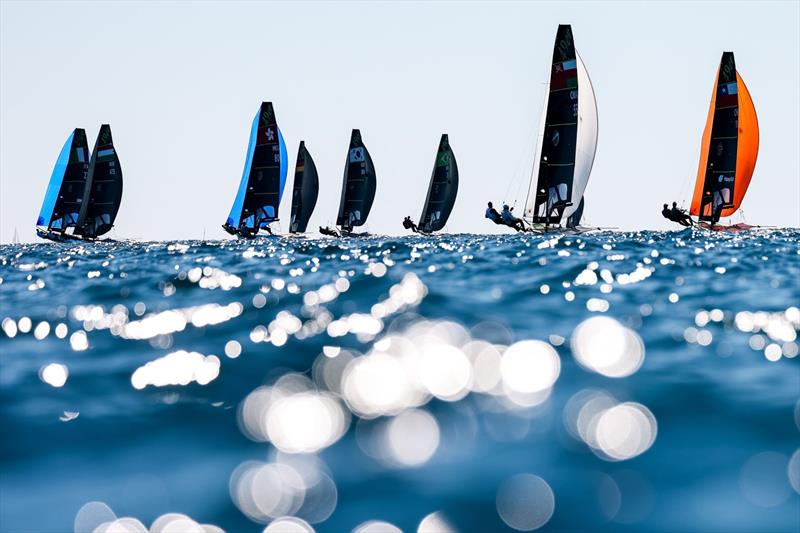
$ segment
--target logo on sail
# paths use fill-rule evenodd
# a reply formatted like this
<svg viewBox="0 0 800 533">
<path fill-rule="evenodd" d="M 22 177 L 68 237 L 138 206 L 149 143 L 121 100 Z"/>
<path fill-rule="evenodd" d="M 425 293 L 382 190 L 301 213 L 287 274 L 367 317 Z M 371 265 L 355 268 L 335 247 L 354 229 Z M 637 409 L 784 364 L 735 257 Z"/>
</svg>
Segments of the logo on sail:
<svg viewBox="0 0 800 533">
<path fill-rule="evenodd" d="M 350 150 L 349 157 L 349 162 L 353 163 L 358 162 L 365 162 L 365 153 L 363 147 L 358 147 Z"/>
</svg>

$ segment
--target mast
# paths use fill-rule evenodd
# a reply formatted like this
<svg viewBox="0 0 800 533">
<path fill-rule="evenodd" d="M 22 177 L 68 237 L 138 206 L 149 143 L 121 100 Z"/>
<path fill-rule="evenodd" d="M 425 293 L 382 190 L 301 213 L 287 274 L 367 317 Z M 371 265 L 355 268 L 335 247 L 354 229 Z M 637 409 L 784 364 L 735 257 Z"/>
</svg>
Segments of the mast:
<svg viewBox="0 0 800 533">
<path fill-rule="evenodd" d="M 61 151 L 54 167 L 36 225 L 43 230 L 65 233 L 70 228 L 74 228 L 77 223 L 83 200 L 89 164 L 88 147 L 85 132 L 82 128 L 76 128 L 67 139 Z"/>
<path fill-rule="evenodd" d="M 298 151 L 293 189 L 290 224 L 290 233 L 305 232 L 309 221 L 317 202 L 319 189 L 319 183 L 317 171 L 315 164 L 303 141 L 300 141 Z"/>
<path fill-rule="evenodd" d="M 243 174 L 235 200 L 228 218 L 223 227 L 228 233 L 235 234 L 252 235 L 262 228 L 268 227 L 271 222 L 278 220 L 278 209 L 286 179 L 288 158 L 282 133 L 278 127 L 273 107 L 271 102 L 263 102 L 260 107 L 253 121 Z"/>
<path fill-rule="evenodd" d="M 424 206 L 419 221 L 420 231 L 427 232 L 439 231 L 445 226 L 454 206 L 457 194 L 459 182 L 457 163 L 449 143 L 449 138 L 447 134 L 442 134 L 434 165 Z"/>
<path fill-rule="evenodd" d="M 751 180 L 757 157 L 759 138 L 757 117 L 750 94 L 736 68 L 733 52 L 723 52 L 715 83 L 701 146 L 701 154 L 690 213 L 701 220 L 716 223 L 723 216 L 730 216 L 739 208 Z"/>
<path fill-rule="evenodd" d="M 594 91 L 586 67 L 575 49 L 571 26 L 559 25 L 555 41 L 546 102 L 542 118 L 524 216 L 533 223 L 557 224 L 571 216 L 578 208 L 588 182 L 596 150 L 598 131 L 597 111 Z"/>
<path fill-rule="evenodd" d="M 376 190 L 376 172 L 370 155 L 362 140 L 359 129 L 352 129 L 351 138 L 344 172 L 341 199 L 336 224 L 346 230 L 363 225 L 366 221 L 372 206 Z"/>
<path fill-rule="evenodd" d="M 102 124 L 90 160 L 84 192 L 84 198 L 77 223 L 76 233 L 89 238 L 93 238 L 107 233 L 113 227 L 121 202 L 123 187 L 122 171 L 117 153 L 114 147 L 109 124 Z"/>
</svg>

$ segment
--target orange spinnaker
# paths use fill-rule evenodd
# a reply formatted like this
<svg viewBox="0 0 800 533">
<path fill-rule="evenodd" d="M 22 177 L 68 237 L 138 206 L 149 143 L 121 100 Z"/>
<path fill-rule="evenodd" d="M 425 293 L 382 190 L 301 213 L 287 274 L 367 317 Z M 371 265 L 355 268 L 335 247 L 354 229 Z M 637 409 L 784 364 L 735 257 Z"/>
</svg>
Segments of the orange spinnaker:
<svg viewBox="0 0 800 533">
<path fill-rule="evenodd" d="M 735 175 L 733 207 L 723 210 L 721 215 L 726 217 L 732 215 L 741 205 L 753 175 L 759 147 L 759 133 L 757 116 L 751 96 L 743 80 L 737 70 L 737 86 L 739 98 L 739 118 L 738 122 L 739 128 L 737 147 L 736 175 Z"/>
<path fill-rule="evenodd" d="M 722 211 L 721 216 L 727 217 L 731 215 L 740 207 L 752 177 L 756 162 L 759 144 L 759 136 L 758 123 L 755 108 L 749 92 L 743 80 L 737 70 L 737 85 L 739 112 L 738 123 L 737 157 L 733 201 L 733 206 Z M 700 208 L 706 172 L 712 125 L 714 116 L 719 71 L 715 83 L 701 146 L 701 153 L 690 214 L 696 216 L 700 216 Z"/>
</svg>

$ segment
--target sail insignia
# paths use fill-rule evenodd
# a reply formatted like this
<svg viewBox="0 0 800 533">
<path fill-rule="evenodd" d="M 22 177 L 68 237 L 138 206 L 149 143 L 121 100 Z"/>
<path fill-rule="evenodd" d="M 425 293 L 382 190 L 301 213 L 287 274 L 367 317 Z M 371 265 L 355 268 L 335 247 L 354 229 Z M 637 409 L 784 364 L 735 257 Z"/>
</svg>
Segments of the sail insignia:
<svg viewBox="0 0 800 533">
<path fill-rule="evenodd" d="M 449 142 L 448 134 L 443 134 L 440 141 L 423 210 L 419 220 L 419 230 L 425 233 L 438 231 L 444 228 L 451 213 L 456 199 L 459 182 L 457 162 Z"/>
</svg>

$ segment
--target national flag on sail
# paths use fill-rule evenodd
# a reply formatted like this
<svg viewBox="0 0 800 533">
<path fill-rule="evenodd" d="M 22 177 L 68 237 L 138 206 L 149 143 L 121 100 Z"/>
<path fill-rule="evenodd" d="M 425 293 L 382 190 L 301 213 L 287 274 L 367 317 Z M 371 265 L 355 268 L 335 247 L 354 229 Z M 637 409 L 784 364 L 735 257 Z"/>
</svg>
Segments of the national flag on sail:
<svg viewBox="0 0 800 533">
<path fill-rule="evenodd" d="M 737 105 L 738 101 L 738 91 L 737 82 L 726 83 L 720 84 L 718 88 L 717 105 L 716 107 L 728 107 Z"/>
<path fill-rule="evenodd" d="M 568 61 L 561 62 L 562 68 L 565 71 L 571 70 L 575 70 L 576 68 L 576 60 L 570 60 Z"/>
<path fill-rule="evenodd" d="M 576 61 L 575 59 L 553 64 L 553 69 L 551 77 L 551 90 L 559 90 L 567 88 L 574 88 L 578 87 L 577 76 L 577 68 Z"/>
<path fill-rule="evenodd" d="M 258 138 L 257 145 L 268 144 L 278 144 L 278 139 L 277 126 L 274 124 L 269 124 L 259 128 L 257 136 Z"/>
</svg>

